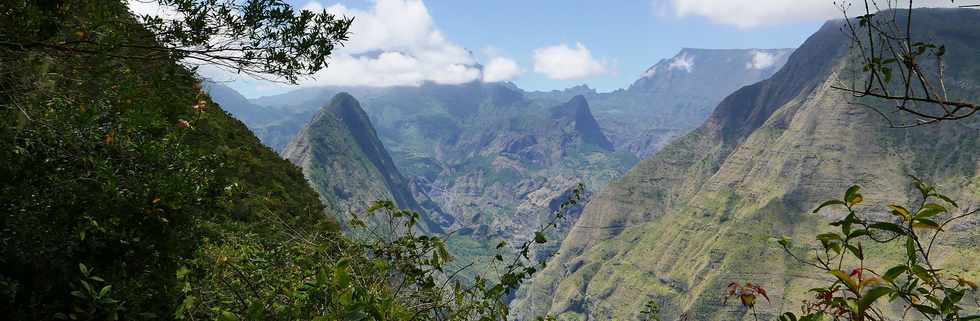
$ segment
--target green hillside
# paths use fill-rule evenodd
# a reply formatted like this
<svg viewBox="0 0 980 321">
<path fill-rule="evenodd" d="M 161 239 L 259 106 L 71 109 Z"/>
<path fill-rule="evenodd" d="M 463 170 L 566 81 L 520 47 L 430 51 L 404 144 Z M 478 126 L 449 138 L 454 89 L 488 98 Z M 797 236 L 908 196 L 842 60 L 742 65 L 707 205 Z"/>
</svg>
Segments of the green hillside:
<svg viewBox="0 0 980 321">
<path fill-rule="evenodd" d="M 0 50 L 0 178 L 0 231 L 0 318 L 8 320 L 45 320 L 72 314 L 80 318 L 136 320 L 170 316 L 185 295 L 177 273 L 185 267 L 195 281 L 193 288 L 206 287 L 207 272 L 197 265 L 228 253 L 214 248 L 230 244 L 232 239 L 247 235 L 261 235 L 267 246 L 288 240 L 285 232 L 304 227 L 330 233 L 338 228 L 331 214 L 325 213 L 316 193 L 310 189 L 298 168 L 278 156 L 204 93 L 195 74 L 169 59 L 151 60 L 117 58 L 140 52 L 121 50 L 106 55 L 5 47 Z M 141 41 L 152 38 L 134 22 L 124 4 L 110 1 L 79 4 L 70 8 L 72 20 L 83 24 L 89 19 L 107 19 L 116 23 L 95 27 L 100 36 Z M 52 38 L 75 37 L 74 22 L 48 24 L 40 30 Z M 3 32 L 30 32 L 38 29 L 17 19 L 3 22 Z M 90 286 L 106 294 L 100 308 L 91 310 L 86 291 Z"/>
<path fill-rule="evenodd" d="M 518 319 L 549 312 L 571 320 L 636 318 L 647 301 L 659 302 L 666 320 L 685 315 L 692 320 L 750 320 L 754 316 L 731 303 L 723 304 L 726 285 L 732 282 L 751 282 L 767 288 L 773 304 L 760 305 L 760 319 L 772 319 L 783 311 L 796 310 L 812 286 L 825 278 L 786 256 L 769 238 L 786 235 L 798 240 L 808 240 L 830 228 L 825 224 L 843 214 L 831 211 L 809 214 L 820 202 L 838 195 L 851 184 L 863 185 L 868 210 L 886 215 L 883 204 L 902 203 L 915 199 L 910 174 L 935 183 L 967 208 L 976 207 L 980 194 L 980 179 L 977 174 L 980 140 L 973 123 L 951 123 L 911 129 L 891 129 L 878 114 L 850 103 L 854 99 L 830 86 L 859 68 L 848 56 L 848 39 L 840 31 L 841 21 L 833 21 L 809 38 L 791 57 L 785 67 L 768 80 L 741 89 L 723 100 L 705 124 L 641 163 L 591 201 L 549 265 L 519 296 L 513 305 Z M 963 32 L 980 25 L 980 13 L 966 10 L 918 10 L 916 29 L 960 55 L 947 57 L 949 65 L 972 66 L 979 41 Z M 980 260 L 972 253 L 980 242 L 975 215 L 949 229 L 937 248 L 942 266 L 975 279 Z M 967 68 L 946 75 L 966 84 L 977 79 Z M 950 94 L 976 100 L 977 93 L 953 87 Z M 868 248 L 882 264 L 889 259 L 884 248 Z"/>
</svg>

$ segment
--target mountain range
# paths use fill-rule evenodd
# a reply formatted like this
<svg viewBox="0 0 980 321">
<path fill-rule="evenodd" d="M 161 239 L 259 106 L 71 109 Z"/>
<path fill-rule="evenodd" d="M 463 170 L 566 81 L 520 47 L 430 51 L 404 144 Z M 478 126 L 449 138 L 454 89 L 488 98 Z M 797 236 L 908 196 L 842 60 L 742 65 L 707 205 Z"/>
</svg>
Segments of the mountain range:
<svg viewBox="0 0 980 321">
<path fill-rule="evenodd" d="M 301 167 L 329 205 L 343 213 L 362 207 L 379 196 L 394 197 L 400 206 L 427 211 L 434 230 L 455 231 L 448 244 L 465 258 L 492 258 L 494 240 L 523 241 L 552 209 L 558 199 L 580 182 L 585 182 L 590 194 L 600 191 L 608 182 L 621 176 L 643 156 L 650 154 L 673 137 L 692 129 L 707 116 L 711 106 L 735 88 L 766 78 L 783 64 L 790 50 L 728 50 L 684 49 L 673 58 L 659 61 L 629 88 L 602 94 L 584 86 L 549 92 L 527 92 L 510 83 L 473 82 L 460 85 L 423 84 L 417 87 L 327 87 L 305 88 L 281 95 L 244 101 L 238 96 L 226 94 L 231 89 L 214 83 L 211 87 L 217 98 L 235 98 L 218 101 L 245 119 L 261 119 L 247 122 L 262 140 Z M 327 108 L 319 109 L 336 94 L 345 101 L 359 100 L 367 118 L 354 125 L 325 116 L 325 112 L 337 103 L 337 97 Z M 384 146 L 365 153 L 350 146 L 352 127 L 373 128 L 362 136 L 375 137 Z M 577 217 L 575 210 L 551 238 L 559 241 Z M 378 162 L 364 162 L 373 154 L 383 160 L 388 153 L 395 166 L 378 166 Z M 557 248 L 553 248 L 538 253 L 545 256 Z M 411 190 L 412 197 L 400 196 L 407 190 Z"/>
</svg>

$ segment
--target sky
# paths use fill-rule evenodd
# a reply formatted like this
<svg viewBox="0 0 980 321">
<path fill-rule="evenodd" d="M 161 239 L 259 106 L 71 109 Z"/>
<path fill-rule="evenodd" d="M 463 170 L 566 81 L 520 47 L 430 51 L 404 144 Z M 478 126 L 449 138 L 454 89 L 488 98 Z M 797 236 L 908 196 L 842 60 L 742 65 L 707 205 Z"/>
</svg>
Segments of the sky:
<svg viewBox="0 0 980 321">
<path fill-rule="evenodd" d="M 389 86 L 416 85 L 426 81 L 449 84 L 477 81 L 512 81 L 525 90 L 558 90 L 582 84 L 604 91 L 624 88 L 640 77 L 646 69 L 660 60 L 672 57 L 682 48 L 796 48 L 826 20 L 843 16 L 832 0 L 635 0 L 599 1 L 561 0 L 495 0 L 489 1 L 428 0 L 288 0 L 296 8 L 326 11 L 355 18 L 350 41 L 332 55 L 328 67 L 310 78 L 301 80 L 299 86 L 337 85 Z M 297 87 L 246 78 L 205 67 L 200 70 L 204 76 L 231 86 L 248 98 L 279 94 Z M 942 5 L 949 0 L 920 0 Z"/>
</svg>

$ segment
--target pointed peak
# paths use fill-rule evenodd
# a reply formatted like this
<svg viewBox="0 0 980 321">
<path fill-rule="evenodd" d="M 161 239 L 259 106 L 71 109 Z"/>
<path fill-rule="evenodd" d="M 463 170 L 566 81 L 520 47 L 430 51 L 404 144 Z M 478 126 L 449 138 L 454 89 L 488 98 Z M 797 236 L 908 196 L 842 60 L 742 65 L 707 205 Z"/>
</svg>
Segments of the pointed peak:
<svg viewBox="0 0 980 321">
<path fill-rule="evenodd" d="M 588 103 L 586 99 L 583 95 L 579 94 L 570 99 L 566 104 L 566 105 L 579 106 L 584 106 L 588 109 Z"/>
<path fill-rule="evenodd" d="M 341 92 L 332 97 L 330 105 L 347 104 L 354 104 L 359 105 L 359 103 L 356 98 L 355 98 L 350 94 L 346 92 Z"/>
<path fill-rule="evenodd" d="M 348 93 L 342 92 L 335 95 L 327 105 L 321 111 L 330 112 L 342 117 L 347 114 L 352 114 L 360 115 L 364 114 L 366 115 L 357 99 Z"/>
</svg>

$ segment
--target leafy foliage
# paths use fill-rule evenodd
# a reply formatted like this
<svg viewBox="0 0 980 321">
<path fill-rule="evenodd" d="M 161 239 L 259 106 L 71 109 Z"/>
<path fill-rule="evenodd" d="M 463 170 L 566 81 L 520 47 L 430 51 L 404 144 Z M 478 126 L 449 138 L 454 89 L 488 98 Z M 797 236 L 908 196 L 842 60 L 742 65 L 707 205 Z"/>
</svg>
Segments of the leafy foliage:
<svg viewBox="0 0 980 321">
<path fill-rule="evenodd" d="M 177 273 L 184 295 L 175 315 L 178 319 L 212 318 L 279 320 L 307 319 L 327 320 L 505 320 L 508 313 L 507 298 L 520 283 L 538 270 L 540 262 L 532 262 L 528 254 L 533 246 L 547 240 L 528 241 L 518 248 L 519 254 L 493 279 L 479 277 L 471 283 L 464 282 L 457 277 L 467 266 L 455 268 L 450 264 L 453 260 L 442 238 L 416 233 L 421 213 L 397 208 L 392 201 L 377 201 L 367 209 L 366 216 L 381 216 L 371 220 L 389 222 L 389 228 L 382 233 L 359 240 L 332 237 L 330 233 L 300 232 L 294 235 L 302 238 L 296 242 L 271 243 L 259 235 L 244 235 L 220 244 L 208 244 L 202 249 L 203 255 Z M 353 218 L 350 223 L 356 235 L 371 235 L 370 231 L 357 231 L 370 228 L 360 218 Z M 573 196 L 554 215 L 556 222 L 578 199 Z M 504 261 L 506 245 L 498 245 L 498 261 Z M 541 227 L 541 232 L 555 227 L 553 223 Z"/>
<path fill-rule="evenodd" d="M 271 242 L 281 238 L 283 229 L 290 226 L 321 226 L 326 230 L 336 229 L 336 223 L 322 214 L 322 206 L 297 169 L 260 144 L 241 123 L 230 117 L 201 92 L 195 75 L 169 58 L 139 61 L 116 56 L 139 53 L 134 49 L 78 53 L 35 46 L 0 47 L 0 176 L 5 178 L 0 190 L 0 279 L 3 286 L 0 313 L 6 319 L 49 319 L 56 316 L 79 319 L 142 319 L 172 315 L 179 292 L 174 275 L 184 260 L 193 259 L 204 242 L 222 242 L 229 231 L 262 234 Z M 81 1 L 68 4 L 57 2 L 3 2 L 3 38 L 48 40 L 71 36 L 77 26 L 100 21 L 97 37 L 133 43 L 147 41 L 123 4 L 115 1 Z"/>
<path fill-rule="evenodd" d="M 336 46 L 347 40 L 353 18 L 339 18 L 324 11 L 317 13 L 306 10 L 296 11 L 283 0 L 142 0 L 145 5 L 160 5 L 162 16 L 143 15 L 135 19 L 128 11 L 119 9 L 123 4 L 118 0 L 72 1 L 59 0 L 51 1 L 4 1 L 0 6 L 4 18 L 0 25 L 0 45 L 6 50 L 23 53 L 40 51 L 50 55 L 70 56 L 87 55 L 146 62 L 164 60 L 186 61 L 190 63 L 207 63 L 254 76 L 280 78 L 295 83 L 299 76 L 313 73 L 325 67 L 327 58 Z"/>
<path fill-rule="evenodd" d="M 793 250 L 790 240 L 784 238 L 777 241 L 787 253 L 801 262 L 834 278 L 827 286 L 810 289 L 816 300 L 803 302 L 799 316 L 790 311 L 780 316 L 780 321 L 815 320 L 887 320 L 892 315 L 891 306 L 900 305 L 903 319 L 911 314 L 915 319 L 940 320 L 974 320 L 980 318 L 977 311 L 970 311 L 968 303 L 962 301 L 968 292 L 976 293 L 976 284 L 958 275 L 949 273 L 934 265 L 933 250 L 938 238 L 953 221 L 978 213 L 977 209 L 953 213 L 960 207 L 957 203 L 922 181 L 915 179 L 913 185 L 919 193 L 918 203 L 907 206 L 888 204 L 892 220 L 878 220 L 858 214 L 859 205 L 865 201 L 857 185 L 849 188 L 842 199 L 826 201 L 813 212 L 818 212 L 829 206 L 845 207 L 846 217 L 831 223 L 838 231 L 818 235 L 819 249 L 815 251 L 813 260 L 804 259 Z M 870 259 L 864 249 L 865 242 L 900 245 L 902 261 L 886 270 L 876 270 L 865 263 Z"/>
</svg>

